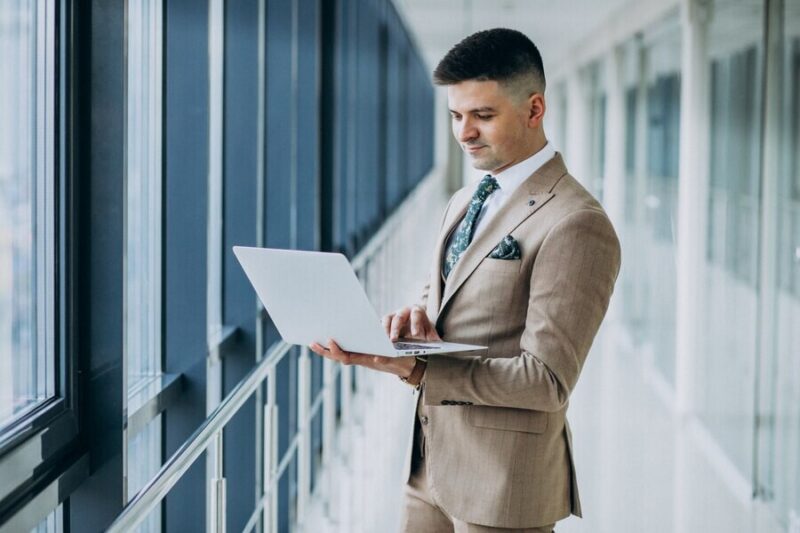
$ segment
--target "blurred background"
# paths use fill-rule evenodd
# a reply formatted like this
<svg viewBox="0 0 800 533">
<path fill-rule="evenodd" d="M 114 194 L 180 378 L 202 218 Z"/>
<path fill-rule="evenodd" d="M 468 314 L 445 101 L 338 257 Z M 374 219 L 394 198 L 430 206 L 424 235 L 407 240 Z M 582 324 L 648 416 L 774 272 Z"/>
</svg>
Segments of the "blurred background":
<svg viewBox="0 0 800 533">
<path fill-rule="evenodd" d="M 476 175 L 450 134 L 445 90 L 431 86 L 431 70 L 452 45 L 476 30 L 507 26 L 525 32 L 541 49 L 547 78 L 545 131 L 575 177 L 602 202 L 620 235 L 624 262 L 612 303 L 572 398 L 570 413 L 584 516 L 559 522 L 558 532 L 800 532 L 800 1 L 783 0 L 3 0 L 0 9 L 0 532 L 173 531 L 386 532 L 399 530 L 403 463 L 410 436 L 415 397 L 394 377 L 328 364 L 305 349 L 284 345 L 231 252 L 233 244 L 342 252 L 350 259 L 379 315 L 417 301 L 430 263 L 434 236 L 447 198 Z"/>
</svg>

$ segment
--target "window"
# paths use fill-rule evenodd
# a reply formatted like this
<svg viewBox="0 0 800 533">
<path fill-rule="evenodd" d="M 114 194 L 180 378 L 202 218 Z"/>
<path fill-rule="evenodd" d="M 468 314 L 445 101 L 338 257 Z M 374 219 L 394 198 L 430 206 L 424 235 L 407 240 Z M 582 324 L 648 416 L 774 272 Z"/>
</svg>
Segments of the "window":
<svg viewBox="0 0 800 533">
<path fill-rule="evenodd" d="M 128 3 L 126 165 L 127 171 L 125 241 L 125 355 L 127 377 L 129 416 L 160 388 L 161 362 L 161 270 L 162 140 L 161 136 L 162 88 L 162 6 L 161 0 L 143 0 Z M 157 417 L 148 423 L 135 427 L 129 424 L 127 464 L 127 495 L 130 500 L 157 471 L 161 464 L 161 418 Z M 159 531 L 160 516 L 157 508 L 139 527 L 138 531 Z"/>
<path fill-rule="evenodd" d="M 714 59 L 711 63 L 711 89 L 710 174 L 709 217 L 707 255 L 708 259 L 724 267 L 739 279 L 751 285 L 755 285 L 757 276 L 757 248 L 752 244 L 757 240 L 758 220 L 760 118 L 758 111 L 761 100 L 758 79 L 759 67 L 756 46 L 750 46 Z"/>
<path fill-rule="evenodd" d="M 2 2 L 0 7 L 0 61 L 6 74 L 0 81 L 0 124 L 7 125 L 0 129 L 0 429 L 7 426 L 56 394 L 56 374 L 54 344 L 54 262 L 55 243 L 54 204 L 55 189 L 54 150 L 55 121 L 54 110 L 54 24 L 52 3 L 43 2 Z"/>
<path fill-rule="evenodd" d="M 754 430 L 756 416 L 759 342 L 759 298 L 758 277 L 759 251 L 763 249 L 760 237 L 761 123 L 763 70 L 762 60 L 763 25 L 755 24 L 764 18 L 764 6 L 747 4 L 741 0 L 716 0 L 708 30 L 708 48 L 706 62 L 708 85 L 702 88 L 709 100 L 707 177 L 708 181 L 707 224 L 704 232 L 706 259 L 701 278 L 702 290 L 698 296 L 700 315 L 697 364 L 693 383 L 703 383 L 695 396 L 697 415 L 725 453 L 724 457 L 746 483 L 760 473 L 753 470 Z M 742 11 L 746 4 L 751 11 Z"/>
<path fill-rule="evenodd" d="M 800 321 L 800 5 L 796 1 L 783 4 L 785 25 L 783 45 L 782 78 L 783 83 L 780 89 L 780 112 L 775 123 L 768 123 L 767 128 L 779 132 L 778 151 L 766 151 L 766 157 L 777 156 L 778 176 L 764 176 L 764 180 L 776 179 L 778 186 L 775 192 L 777 209 L 771 214 L 779 237 L 774 258 L 778 274 L 777 287 L 771 293 L 774 299 L 766 304 L 774 308 L 775 318 L 763 334 L 774 340 L 769 362 L 773 393 L 764 411 L 774 424 L 763 424 L 758 430 L 768 434 L 770 441 L 762 454 L 770 469 L 762 481 L 774 495 L 774 509 L 780 522 L 791 532 L 800 522 L 800 402 L 800 363 L 797 347 L 800 342 L 800 330 L 797 326 Z"/>
<path fill-rule="evenodd" d="M 676 336 L 676 278 L 678 178 L 679 151 L 681 30 L 679 18 L 676 14 L 667 17 L 649 29 L 642 38 L 643 49 L 633 55 L 640 71 L 636 86 L 634 116 L 637 137 L 634 146 L 634 188 L 637 205 L 636 222 L 641 228 L 636 231 L 641 252 L 641 262 L 637 264 L 640 294 L 636 301 L 642 320 L 642 335 L 652 349 L 653 362 L 659 374 L 670 388 L 676 384 L 675 340 Z"/>
</svg>

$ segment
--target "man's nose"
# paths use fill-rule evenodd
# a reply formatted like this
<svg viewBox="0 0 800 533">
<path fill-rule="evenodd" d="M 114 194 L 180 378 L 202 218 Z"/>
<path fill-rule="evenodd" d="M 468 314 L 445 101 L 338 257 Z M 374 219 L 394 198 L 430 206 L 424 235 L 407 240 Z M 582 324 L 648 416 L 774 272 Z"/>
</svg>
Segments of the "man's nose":
<svg viewBox="0 0 800 533">
<path fill-rule="evenodd" d="M 458 140 L 463 143 L 464 142 L 468 142 L 474 140 L 478 137 L 478 129 L 474 125 L 472 121 L 464 119 L 460 125 L 457 135 Z"/>
</svg>

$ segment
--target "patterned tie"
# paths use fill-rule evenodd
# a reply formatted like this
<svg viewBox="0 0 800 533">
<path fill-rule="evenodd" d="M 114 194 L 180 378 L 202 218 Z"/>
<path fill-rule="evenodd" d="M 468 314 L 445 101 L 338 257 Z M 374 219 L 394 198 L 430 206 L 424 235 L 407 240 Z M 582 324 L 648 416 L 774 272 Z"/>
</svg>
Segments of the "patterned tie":
<svg viewBox="0 0 800 533">
<path fill-rule="evenodd" d="M 459 225 L 457 231 L 447 252 L 443 268 L 443 272 L 446 279 L 457 262 L 472 240 L 474 229 L 474 224 L 482 208 L 484 203 L 491 193 L 500 188 L 496 179 L 490 175 L 486 175 L 479 184 L 472 198 L 466 214 Z"/>
</svg>

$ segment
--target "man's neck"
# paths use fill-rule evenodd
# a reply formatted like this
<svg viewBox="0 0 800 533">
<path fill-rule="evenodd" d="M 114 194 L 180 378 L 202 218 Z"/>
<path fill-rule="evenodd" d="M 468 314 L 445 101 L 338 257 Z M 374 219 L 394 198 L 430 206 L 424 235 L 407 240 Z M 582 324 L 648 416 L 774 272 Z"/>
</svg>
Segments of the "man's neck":
<svg viewBox="0 0 800 533">
<path fill-rule="evenodd" d="M 528 149 L 524 154 L 507 164 L 492 171 L 491 174 L 494 176 L 509 169 L 533 156 L 544 148 L 548 142 L 546 138 L 542 135 L 541 139 L 537 139 L 531 148 Z"/>
</svg>

